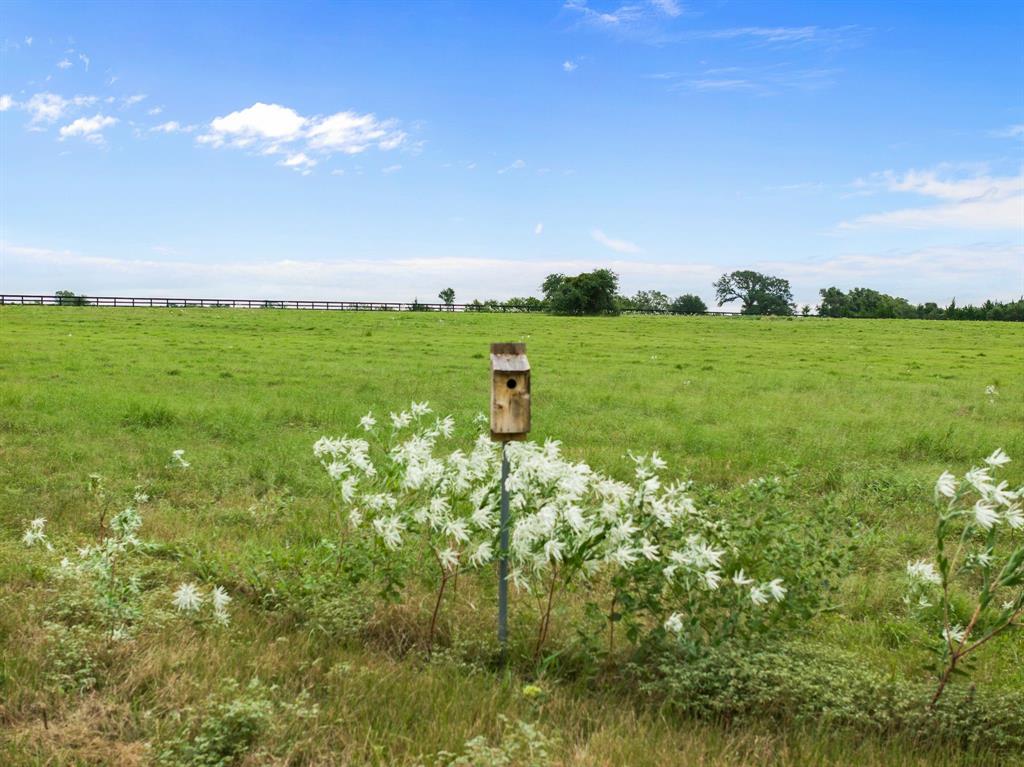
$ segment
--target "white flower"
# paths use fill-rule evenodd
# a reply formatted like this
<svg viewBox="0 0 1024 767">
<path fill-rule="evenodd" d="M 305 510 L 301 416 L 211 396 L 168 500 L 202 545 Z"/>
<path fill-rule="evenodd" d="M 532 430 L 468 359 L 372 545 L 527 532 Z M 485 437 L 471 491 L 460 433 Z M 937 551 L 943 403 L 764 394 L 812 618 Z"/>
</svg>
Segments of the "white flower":
<svg viewBox="0 0 1024 767">
<path fill-rule="evenodd" d="M 631 565 L 637 561 L 637 549 L 626 545 L 621 545 L 609 554 L 609 559 L 616 564 L 625 567 Z"/>
<path fill-rule="evenodd" d="M 664 621 L 664 626 L 665 630 L 671 633 L 678 634 L 682 633 L 684 626 L 681 614 L 677 613 L 673 613 Z"/>
<path fill-rule="evenodd" d="M 721 581 L 721 574 L 718 572 L 713 570 L 709 570 L 703 573 L 703 577 L 706 587 L 710 590 L 717 590 Z"/>
<path fill-rule="evenodd" d="M 985 459 L 985 463 L 992 467 L 1000 467 L 1010 462 L 1011 460 L 1001 448 L 997 448 L 990 456 Z"/>
<path fill-rule="evenodd" d="M 737 573 L 732 576 L 732 582 L 737 586 L 747 586 L 755 581 L 745 575 L 743 569 L 740 569 Z"/>
<path fill-rule="evenodd" d="M 659 555 L 659 547 L 651 542 L 646 538 L 640 540 L 640 554 L 645 558 L 651 561 L 657 560 Z"/>
<path fill-rule="evenodd" d="M 149 495 L 142 491 L 138 491 L 134 493 L 133 499 L 134 503 L 139 504 L 143 504 L 149 501 L 150 499 Z"/>
<path fill-rule="evenodd" d="M 23 535 L 22 540 L 26 546 L 32 546 L 38 543 L 48 544 L 45 532 L 46 519 L 42 517 L 31 520 L 28 528 Z"/>
<path fill-rule="evenodd" d="M 393 412 L 389 414 L 394 428 L 396 431 L 406 427 L 411 423 L 412 417 L 410 413 L 404 410 L 402 413 L 396 414 Z"/>
<path fill-rule="evenodd" d="M 776 578 L 765 585 L 774 600 L 778 602 L 782 601 L 787 593 L 787 589 L 782 586 L 782 579 Z"/>
<path fill-rule="evenodd" d="M 453 416 L 449 415 L 442 419 L 438 419 L 435 425 L 435 429 L 446 438 L 451 437 L 454 431 L 455 424 Z"/>
<path fill-rule="evenodd" d="M 980 494 L 985 495 L 990 491 L 993 486 L 988 467 L 982 468 L 974 467 L 964 475 L 964 480 L 974 487 Z"/>
<path fill-rule="evenodd" d="M 992 529 L 993 525 L 999 522 L 999 515 L 993 507 L 980 500 L 975 503 L 973 511 L 977 524 L 986 530 Z"/>
<path fill-rule="evenodd" d="M 354 508 L 349 511 L 348 518 L 349 525 L 354 529 L 360 526 L 364 517 L 362 512 L 358 508 Z"/>
<path fill-rule="evenodd" d="M 175 465 L 181 468 L 188 468 L 191 464 L 185 460 L 184 455 L 185 451 L 182 449 L 177 449 L 172 451 L 171 456 L 171 464 Z"/>
<path fill-rule="evenodd" d="M 461 519 L 456 519 L 448 522 L 445 526 L 445 534 L 453 538 L 458 542 L 463 543 L 469 540 L 468 526 L 465 520 Z"/>
<path fill-rule="evenodd" d="M 918 560 L 914 562 L 908 562 L 906 569 L 907 575 L 913 580 L 922 583 L 928 583 L 937 585 L 941 583 L 941 578 L 933 564 L 924 560 Z"/>
<path fill-rule="evenodd" d="M 493 556 L 493 546 L 488 540 L 480 543 L 474 552 L 469 557 L 470 563 L 475 566 L 480 566 L 489 562 Z"/>
<path fill-rule="evenodd" d="M 947 471 L 944 471 L 937 480 L 935 487 L 935 492 L 936 498 L 941 496 L 951 498 L 955 497 L 957 486 L 957 481 L 954 475 Z"/>
<path fill-rule="evenodd" d="M 221 586 L 215 586 L 211 593 L 211 600 L 216 620 L 222 625 L 227 625 L 230 619 L 227 608 L 232 599 Z"/>
<path fill-rule="evenodd" d="M 761 586 L 753 586 L 750 591 L 750 598 L 754 604 L 760 606 L 766 604 L 768 601 L 768 597 Z"/>
<path fill-rule="evenodd" d="M 1008 525 L 1013 529 L 1021 529 L 1024 525 L 1024 513 L 1020 505 L 1013 505 L 1005 510 L 1005 518 Z"/>
<path fill-rule="evenodd" d="M 991 398 L 997 397 L 999 393 L 997 387 L 994 385 L 988 385 L 985 389 L 985 394 Z"/>
<path fill-rule="evenodd" d="M 961 625 L 957 625 L 943 630 L 942 635 L 946 642 L 958 645 L 965 640 L 966 632 L 965 630 Z"/>
<path fill-rule="evenodd" d="M 559 540 L 552 538 L 545 543 L 543 549 L 543 555 L 545 560 L 549 562 L 561 562 L 562 558 L 562 551 L 563 545 Z"/>
<path fill-rule="evenodd" d="M 371 411 L 362 417 L 359 422 L 360 426 L 366 431 L 371 431 L 377 422 Z"/>
<path fill-rule="evenodd" d="M 459 552 L 450 547 L 443 550 L 438 553 L 438 558 L 443 569 L 448 570 L 452 570 L 458 566 L 459 560 Z"/>
<path fill-rule="evenodd" d="M 182 583 L 174 593 L 173 598 L 173 604 L 179 611 L 194 612 L 198 610 L 203 602 L 203 597 L 198 587 L 192 583 Z"/>
<path fill-rule="evenodd" d="M 379 517 L 373 520 L 373 525 L 377 533 L 381 538 L 388 549 L 395 550 L 401 545 L 401 534 L 405 529 L 405 525 L 399 517 L 394 515 L 386 517 Z"/>
<path fill-rule="evenodd" d="M 410 408 L 413 415 L 417 417 L 430 413 L 431 409 L 428 402 L 411 402 Z"/>
</svg>

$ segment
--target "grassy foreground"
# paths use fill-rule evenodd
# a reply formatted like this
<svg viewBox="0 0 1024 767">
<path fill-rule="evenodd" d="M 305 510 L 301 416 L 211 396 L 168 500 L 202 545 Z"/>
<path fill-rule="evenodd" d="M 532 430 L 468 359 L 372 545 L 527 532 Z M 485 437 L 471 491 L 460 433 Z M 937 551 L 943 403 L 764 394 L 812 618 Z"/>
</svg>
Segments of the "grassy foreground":
<svg viewBox="0 0 1024 767">
<path fill-rule="evenodd" d="M 627 475 L 626 449 L 661 451 L 676 474 L 723 489 L 763 475 L 785 476 L 793 513 L 826 515 L 856 529 L 856 549 L 839 593 L 837 610 L 816 619 L 799 641 L 852 653 L 864 664 L 901 677 L 926 678 L 923 630 L 904 615 L 902 573 L 907 560 L 928 554 L 932 531 L 931 485 L 942 470 L 962 471 L 1000 446 L 1015 459 L 1007 476 L 1020 485 L 1024 448 L 1024 331 L 1010 323 L 641 317 L 574 319 L 539 316 L 5 307 L 0 316 L 0 764 L 142 764 L 229 679 L 263 679 L 270 699 L 287 702 L 246 763 L 414 764 L 441 750 L 457 751 L 469 737 L 500 734 L 499 714 L 534 723 L 555 740 L 556 763 L 568 765 L 721 764 L 956 764 L 980 760 L 980 755 L 922 748 L 898 739 L 862 738 L 822 729 L 725 726 L 682 719 L 596 684 L 541 679 L 542 697 L 523 694 L 528 679 L 462 663 L 455 654 L 431 663 L 384 640 L 360 648 L 246 599 L 244 563 L 290 560 L 325 534 L 331 513 L 327 481 L 310 448 L 321 434 L 342 435 L 370 408 L 380 415 L 420 399 L 467 425 L 488 403 L 487 343 L 525 340 L 533 369 L 534 437 L 562 439 L 567 454 L 614 475 Z M 140 636 L 100 660 L 92 692 L 56 695 L 46 683 L 54 642 L 44 605 L 57 599 L 44 552 L 24 548 L 19 539 L 30 518 L 46 516 L 53 540 L 75 545 L 96 539 L 99 524 L 86 477 L 103 474 L 111 490 L 128 497 L 137 484 L 150 490 L 142 537 L 173 547 L 175 555 L 155 565 L 150 577 L 163 588 L 182 579 L 233 576 L 237 595 L 231 630 L 205 633 L 161 612 Z M 1011 634 L 981 653 L 972 679 L 984 689 L 1024 690 L 1024 645 Z M 419 625 L 431 608 L 427 597 L 404 613 L 376 617 L 380 623 Z M 168 455 L 182 447 L 193 465 L 185 474 L 167 468 Z M 521 615 L 535 608 L 526 601 L 512 606 Z M 993 403 L 984 392 L 989 384 L 1000 390 Z"/>
</svg>

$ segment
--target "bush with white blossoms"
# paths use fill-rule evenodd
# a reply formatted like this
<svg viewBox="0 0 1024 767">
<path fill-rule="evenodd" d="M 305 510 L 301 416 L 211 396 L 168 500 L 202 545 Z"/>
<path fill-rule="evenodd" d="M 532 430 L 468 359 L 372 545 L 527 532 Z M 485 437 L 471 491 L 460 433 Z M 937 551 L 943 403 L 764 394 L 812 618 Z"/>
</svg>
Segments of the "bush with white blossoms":
<svg viewBox="0 0 1024 767">
<path fill-rule="evenodd" d="M 537 658 L 548 637 L 556 598 L 570 587 L 585 581 L 591 594 L 605 589 L 610 649 L 616 622 L 628 613 L 628 636 L 634 641 L 652 631 L 663 637 L 666 632 L 689 643 L 706 643 L 709 632 L 740 633 L 786 605 L 788 584 L 766 563 L 752 560 L 723 521 L 697 509 L 685 483 L 663 483 L 660 474 L 666 463 L 656 454 L 634 456 L 635 472 L 632 483 L 621 482 L 564 457 L 556 440 L 543 443 L 517 442 L 508 444 L 510 517 L 509 580 L 515 590 L 535 594 L 541 606 L 533 654 Z M 383 559 L 421 552 L 432 565 L 437 590 L 427 647 L 432 644 L 446 586 L 458 573 L 491 568 L 499 543 L 500 451 L 486 433 L 479 436 L 469 454 L 457 449 L 443 454 L 437 447 L 454 433 L 453 418 L 434 418 L 427 403 L 413 403 L 409 410 L 391 414 L 382 428 L 372 413 L 360 419 L 361 436 L 319 439 L 313 449 L 333 482 L 347 527 L 373 537 Z"/>
<path fill-rule="evenodd" d="M 1011 460 L 1000 448 L 959 478 L 946 470 L 935 484 L 935 499 L 938 510 L 936 533 L 936 564 L 922 559 L 908 563 L 906 570 L 909 586 L 906 602 L 917 608 L 928 608 L 937 603 L 941 611 L 941 628 L 936 631 L 941 663 L 939 683 L 931 705 L 938 700 L 951 677 L 964 663 L 964 659 L 999 634 L 1020 627 L 1024 603 L 1024 487 L 1011 490 L 1006 480 L 997 481 L 994 475 Z M 968 613 L 959 616 L 954 597 L 969 597 L 971 607 Z"/>
</svg>

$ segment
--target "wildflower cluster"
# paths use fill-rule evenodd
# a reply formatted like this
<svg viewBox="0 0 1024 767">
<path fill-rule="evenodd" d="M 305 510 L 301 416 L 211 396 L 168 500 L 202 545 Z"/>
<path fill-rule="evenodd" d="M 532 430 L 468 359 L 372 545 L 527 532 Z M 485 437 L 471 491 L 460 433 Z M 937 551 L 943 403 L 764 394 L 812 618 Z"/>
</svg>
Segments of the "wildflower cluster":
<svg viewBox="0 0 1024 767">
<path fill-rule="evenodd" d="M 37 545 L 42 545 L 48 550 L 53 551 L 52 543 L 48 539 L 45 530 L 47 519 L 40 517 L 32 520 L 23 535 L 22 540 L 25 545 L 31 547 Z"/>
<path fill-rule="evenodd" d="M 663 483 L 659 473 L 667 467 L 658 454 L 632 456 L 635 466 L 633 482 L 621 482 L 563 456 L 557 440 L 543 443 L 520 442 L 507 445 L 510 472 L 507 483 L 511 516 L 509 532 L 509 582 L 519 592 L 538 592 L 544 598 L 536 645 L 537 654 L 546 640 L 554 597 L 577 580 L 596 586 L 612 583 L 610 621 L 618 620 L 616 607 L 630 607 L 631 636 L 636 637 L 643 626 L 700 641 L 708 626 L 706 610 L 747 613 L 768 611 L 786 600 L 787 589 L 781 578 L 748 576 L 735 562 L 737 547 L 725 525 L 697 509 L 685 483 Z M 498 450 L 485 433 L 477 438 L 471 451 L 438 454 L 438 444 L 453 434 L 453 418 L 434 418 L 427 403 L 413 403 L 408 410 L 390 414 L 383 430 L 371 412 L 360 420 L 361 437 L 322 438 L 312 448 L 333 482 L 347 526 L 373 536 L 384 558 L 410 548 L 425 547 L 436 566 L 438 594 L 431 625 L 431 641 L 447 583 L 456 573 L 480 570 L 496 557 L 499 528 L 500 468 Z"/>
<path fill-rule="evenodd" d="M 105 629 L 112 639 L 119 640 L 129 638 L 141 614 L 141 584 L 139 575 L 120 565 L 132 552 L 144 546 L 137 534 L 144 522 L 136 504 L 124 508 L 110 520 L 109 533 L 97 544 L 79 547 L 76 561 L 65 556 L 61 559 L 58 574 L 61 578 L 74 580 L 90 587 Z M 136 503 L 148 501 L 148 496 L 140 493 L 135 496 Z"/>
<path fill-rule="evenodd" d="M 172 603 L 177 610 L 186 613 L 198 613 L 201 609 L 206 600 L 201 588 L 194 583 L 189 582 L 180 584 L 173 594 Z M 227 626 L 230 622 L 230 617 L 227 608 L 232 599 L 220 585 L 213 587 L 208 598 L 212 608 L 214 621 L 223 626 Z"/>
<path fill-rule="evenodd" d="M 920 608 L 930 607 L 936 601 L 942 606 L 941 653 L 943 669 L 933 706 L 961 660 L 998 634 L 1019 626 L 1024 609 L 1024 546 L 1019 535 L 1024 528 L 1024 486 L 1012 490 L 1005 479 L 997 482 L 993 475 L 1011 461 L 1000 448 L 985 459 L 982 466 L 972 468 L 960 477 L 944 471 L 935 484 L 935 499 L 938 509 L 936 533 L 936 564 L 923 560 L 908 563 L 906 570 L 910 586 L 905 601 Z M 969 593 L 972 607 L 970 614 L 959 619 L 952 598 L 954 591 Z"/>
</svg>

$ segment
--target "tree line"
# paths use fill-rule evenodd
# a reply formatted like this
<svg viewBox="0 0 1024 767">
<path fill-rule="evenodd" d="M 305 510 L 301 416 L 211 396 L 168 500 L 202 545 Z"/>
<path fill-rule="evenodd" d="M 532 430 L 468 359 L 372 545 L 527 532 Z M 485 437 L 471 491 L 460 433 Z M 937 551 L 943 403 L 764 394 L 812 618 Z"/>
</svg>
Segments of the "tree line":
<svg viewBox="0 0 1024 767">
<path fill-rule="evenodd" d="M 815 313 L 822 317 L 1024 321 L 1024 298 L 1008 302 L 987 301 L 979 306 L 957 306 L 955 299 L 945 308 L 931 302 L 915 305 L 903 298 L 889 295 L 869 288 L 854 288 L 845 292 L 835 286 L 819 290 L 821 301 L 815 312 L 809 304 L 798 308 L 794 302 L 790 283 L 786 279 L 749 270 L 740 270 L 725 274 L 713 283 L 717 305 L 727 305 L 738 301 L 742 315 L 809 316 Z M 547 311 L 554 314 L 572 316 L 614 315 L 624 313 L 704 314 L 709 310 L 705 302 L 696 294 L 683 294 L 673 299 L 660 290 L 641 290 L 631 297 L 619 293 L 619 276 L 608 268 L 571 276 L 555 272 L 547 276 L 541 286 L 543 298 L 517 297 L 502 301 L 475 301 L 466 306 L 479 311 L 498 310 Z M 448 288 L 439 296 L 446 304 L 454 303 L 454 290 Z"/>
</svg>

